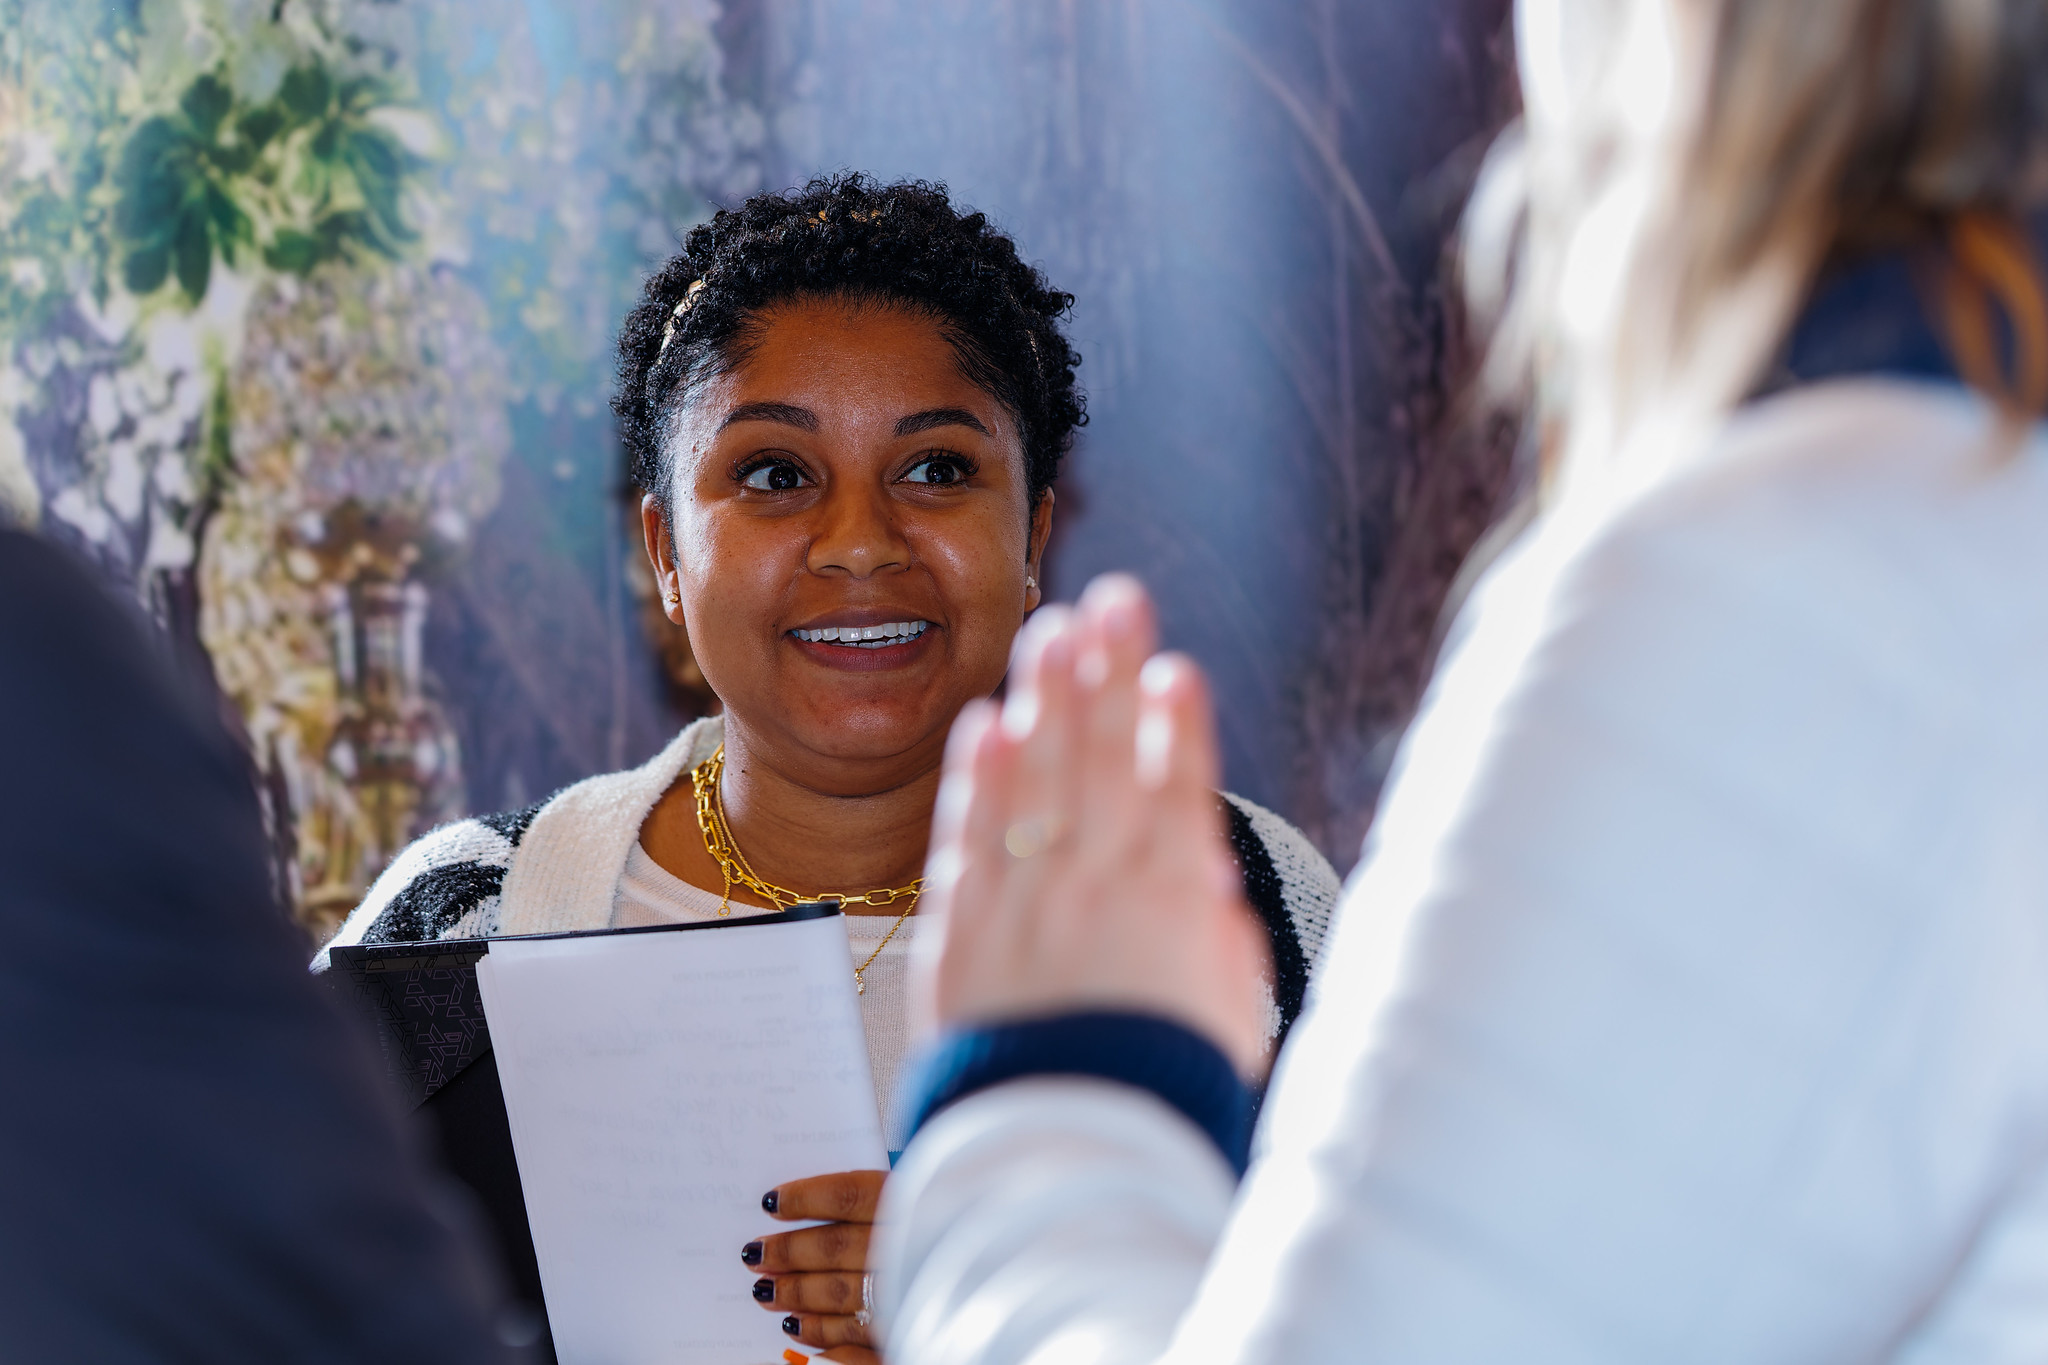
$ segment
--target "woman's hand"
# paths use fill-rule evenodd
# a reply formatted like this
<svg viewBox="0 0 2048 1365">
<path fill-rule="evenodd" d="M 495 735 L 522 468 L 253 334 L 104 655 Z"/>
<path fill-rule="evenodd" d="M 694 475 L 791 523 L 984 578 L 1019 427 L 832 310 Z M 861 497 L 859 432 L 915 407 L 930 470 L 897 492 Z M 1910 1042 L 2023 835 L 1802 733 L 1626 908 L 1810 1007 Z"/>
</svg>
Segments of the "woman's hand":
<svg viewBox="0 0 2048 1365">
<path fill-rule="evenodd" d="M 1261 982 L 1268 954 L 1226 843 L 1215 796 L 1219 768 L 1205 683 L 1193 663 L 1179 656 L 1156 655 L 1151 604 L 1135 580 L 1114 575 L 1095 580 L 1074 610 L 1042 609 L 1019 635 L 1006 702 L 973 706 L 955 722 L 936 810 L 922 906 L 923 999 L 942 1026 L 1113 1008 L 1155 1014 L 1183 1023 L 1214 1041 L 1249 1080 L 1266 1063 Z"/>
<path fill-rule="evenodd" d="M 851 1171 L 782 1183 L 762 1198 L 766 1213 L 783 1221 L 827 1220 L 824 1225 L 770 1235 L 745 1245 L 741 1260 L 760 1273 L 753 1293 L 764 1308 L 784 1315 L 784 1331 L 809 1346 L 830 1348 L 825 1358 L 854 1365 L 880 1365 L 865 1324 L 864 1282 L 870 1233 L 886 1171 Z"/>
</svg>

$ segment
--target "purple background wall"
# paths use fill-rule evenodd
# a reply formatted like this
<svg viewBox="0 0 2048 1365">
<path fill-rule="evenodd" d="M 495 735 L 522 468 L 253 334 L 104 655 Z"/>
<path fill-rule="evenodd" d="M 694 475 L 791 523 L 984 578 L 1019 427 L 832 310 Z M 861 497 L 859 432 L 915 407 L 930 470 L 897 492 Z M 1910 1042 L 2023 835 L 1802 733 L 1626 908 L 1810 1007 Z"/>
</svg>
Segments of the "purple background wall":
<svg viewBox="0 0 2048 1365">
<path fill-rule="evenodd" d="M 803 92 L 777 146 L 785 176 L 844 166 L 940 179 L 1005 225 L 1078 302 L 1074 319 L 1093 416 L 1064 484 L 1050 586 L 1065 597 L 1103 569 L 1135 569 L 1160 599 L 1168 641 L 1201 659 L 1217 682 L 1230 785 L 1305 824 L 1347 866 L 1426 660 L 1438 603 L 1454 566 L 1490 515 L 1507 455 L 1498 433 L 1460 434 L 1445 421 L 1465 356 L 1445 306 L 1444 245 L 1485 145 L 1508 111 L 1506 6 L 1499 0 L 1419 4 L 1167 0 L 775 3 L 730 11 L 735 43 L 773 88 Z"/>
</svg>

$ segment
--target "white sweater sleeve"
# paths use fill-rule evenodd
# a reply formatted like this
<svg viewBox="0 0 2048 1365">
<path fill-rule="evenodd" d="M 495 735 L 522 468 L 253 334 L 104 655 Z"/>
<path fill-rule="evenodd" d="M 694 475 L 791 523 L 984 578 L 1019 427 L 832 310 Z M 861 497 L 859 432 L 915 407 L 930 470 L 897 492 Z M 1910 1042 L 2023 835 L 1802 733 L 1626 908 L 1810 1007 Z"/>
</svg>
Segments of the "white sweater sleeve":
<svg viewBox="0 0 2048 1365">
<path fill-rule="evenodd" d="M 1999 475 L 1964 479 L 1976 418 L 1961 405 L 1846 385 L 1784 400 L 1721 468 L 1587 535 L 1549 526 L 1491 576 L 1417 723 L 1303 1019 L 1279 1064 L 1252 1173 L 1235 1197 L 1192 1173 L 1205 1139 L 1139 1093 L 1053 1080 L 998 1087 L 943 1112 L 913 1143 L 887 1194 L 878 1265 L 891 1365 L 1038 1360 L 1278 1362 L 2011 1361 L 2048 1359 L 2048 849 L 2048 460 L 2035 448 Z M 1772 441 L 1810 448 L 1820 429 L 1826 458 L 1784 464 Z"/>
</svg>

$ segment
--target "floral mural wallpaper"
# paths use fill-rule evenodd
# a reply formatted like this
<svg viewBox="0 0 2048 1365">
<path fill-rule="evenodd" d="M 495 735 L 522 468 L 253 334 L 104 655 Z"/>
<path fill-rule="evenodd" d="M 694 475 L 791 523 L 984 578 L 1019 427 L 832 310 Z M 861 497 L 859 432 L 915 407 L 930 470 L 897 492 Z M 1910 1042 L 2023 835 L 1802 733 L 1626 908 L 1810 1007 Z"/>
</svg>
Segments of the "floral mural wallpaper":
<svg viewBox="0 0 2048 1365">
<path fill-rule="evenodd" d="M 7 2 L 0 14 L 0 495 L 10 515 L 80 549 L 157 620 L 173 648 L 233 707 L 266 801 L 281 888 L 315 935 L 337 922 L 397 848 L 430 825 L 481 803 L 537 799 L 516 766 L 486 791 L 450 696 L 471 689 L 477 651 L 528 656 L 523 714 L 590 708 L 578 667 L 552 665 L 533 642 L 555 620 L 579 621 L 550 644 L 582 654 L 580 673 L 618 671 L 664 642 L 623 638 L 633 584 L 605 417 L 610 334 L 645 268 L 716 195 L 753 188 L 746 110 L 722 99 L 710 7 L 695 0 L 597 5 L 506 14 L 494 5 L 215 0 L 97 6 Z M 631 727 L 659 730 L 696 705 L 685 647 L 668 643 L 673 688 L 599 686 L 601 700 L 628 691 L 598 736 L 557 736 L 556 782 L 630 756 Z M 510 486 L 529 542 L 487 556 L 495 581 L 478 582 L 476 550 Z"/>
<path fill-rule="evenodd" d="M 643 278 L 714 205 L 840 167 L 941 180 L 1004 224 L 1078 302 L 1073 323 L 1094 419 L 1063 480 L 1049 586 L 1067 596 L 1103 567 L 1135 569 L 1159 595 L 1166 634 L 1213 672 L 1232 787 L 1293 816 L 1348 866 L 1384 764 L 1428 666 L 1436 614 L 1461 559 L 1501 503 L 1512 440 L 1453 420 L 1468 357 L 1442 267 L 1460 193 L 1503 114 L 1504 0 L 1388 4 L 1327 0 L 122 0 L 0 0 L 0 516 L 72 547 L 155 624 L 166 650 L 238 730 L 266 811 L 277 890 L 312 937 L 334 926 L 403 843 L 454 814 L 521 807 L 582 776 L 638 762 L 712 702 L 683 637 L 656 609 L 608 410 L 611 335 Z"/>
</svg>

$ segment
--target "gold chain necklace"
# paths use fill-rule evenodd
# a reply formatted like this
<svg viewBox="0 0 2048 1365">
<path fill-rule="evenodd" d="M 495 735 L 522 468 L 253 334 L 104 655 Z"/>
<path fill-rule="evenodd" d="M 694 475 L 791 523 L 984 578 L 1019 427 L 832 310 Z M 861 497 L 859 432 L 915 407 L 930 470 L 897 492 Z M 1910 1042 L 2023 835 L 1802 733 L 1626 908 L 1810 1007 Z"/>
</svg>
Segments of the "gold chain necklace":
<svg viewBox="0 0 2048 1365">
<path fill-rule="evenodd" d="M 721 779 L 724 761 L 722 743 L 710 757 L 690 771 L 697 819 L 707 852 L 720 867 L 724 883 L 718 915 L 730 915 L 730 888 L 737 883 L 783 911 L 797 904 L 831 901 L 844 905 L 891 906 L 907 898 L 908 904 L 875 949 L 854 971 L 858 995 L 865 992 L 864 974 L 916 908 L 922 885 L 922 877 L 903 887 L 874 889 L 863 893 L 832 892 L 804 894 L 765 880 L 754 872 L 733 837 L 723 809 Z"/>
</svg>

